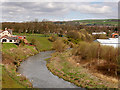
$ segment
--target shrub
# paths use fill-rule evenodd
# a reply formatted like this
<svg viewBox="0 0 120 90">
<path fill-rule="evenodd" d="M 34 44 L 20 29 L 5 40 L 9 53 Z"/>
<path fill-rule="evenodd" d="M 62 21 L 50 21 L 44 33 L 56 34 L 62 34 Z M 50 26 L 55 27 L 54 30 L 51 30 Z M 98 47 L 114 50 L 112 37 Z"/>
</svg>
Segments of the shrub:
<svg viewBox="0 0 120 90">
<path fill-rule="evenodd" d="M 67 33 L 67 37 L 70 38 L 76 39 L 74 40 L 80 39 L 80 36 L 78 32 L 76 31 L 71 31 Z"/>
<path fill-rule="evenodd" d="M 33 38 L 32 37 L 31 42 L 34 46 L 36 41 L 36 40 L 37 39 Z"/>
<path fill-rule="evenodd" d="M 39 51 L 41 47 L 40 44 L 41 43 L 34 38 L 32 38 L 31 41 L 32 45 L 35 45 L 36 49 Z"/>
<path fill-rule="evenodd" d="M 80 42 L 74 49 L 73 47 L 72 53 L 73 55 L 80 56 L 82 60 L 83 59 L 91 59 L 89 60 L 95 59 L 99 59 L 97 58 L 102 59 L 103 59 L 110 63 L 115 63 L 116 64 L 118 60 L 118 49 L 111 46 L 104 46 L 94 42 L 92 43 L 84 42 Z"/>
<path fill-rule="evenodd" d="M 86 30 L 85 29 L 81 29 L 80 32 L 76 31 L 71 31 L 67 33 L 68 40 L 74 42 L 72 43 L 76 43 L 76 44 L 80 42 L 81 41 L 89 41 L 89 42 L 93 41 L 93 39 L 92 35 L 88 34 Z"/>
<path fill-rule="evenodd" d="M 81 56 L 82 59 L 86 59 L 87 58 L 88 46 L 89 44 L 85 42 L 80 42 L 78 46 L 74 48 L 72 52 L 73 52 L 73 54 L 77 56 Z"/>
<path fill-rule="evenodd" d="M 23 40 L 20 40 L 20 46 L 24 46 L 25 44 Z"/>
<path fill-rule="evenodd" d="M 93 59 L 98 58 L 98 54 L 99 50 L 98 52 L 99 48 L 99 44 L 94 42 L 90 44 L 89 43 L 88 50 L 88 59 Z"/>
<path fill-rule="evenodd" d="M 100 57 L 103 59 L 107 60 L 107 62 L 111 62 L 116 63 L 116 62 L 118 58 L 117 59 L 118 55 L 118 51 L 117 53 L 118 50 L 117 49 L 112 47 L 113 46 L 101 46 L 101 50 Z"/>
<path fill-rule="evenodd" d="M 59 39 L 58 39 L 53 43 L 53 47 L 56 51 L 61 52 L 65 50 L 66 49 L 66 45 L 63 40 Z"/>
<path fill-rule="evenodd" d="M 48 38 L 48 40 L 52 42 L 56 41 L 57 37 L 54 35 Z"/>
</svg>

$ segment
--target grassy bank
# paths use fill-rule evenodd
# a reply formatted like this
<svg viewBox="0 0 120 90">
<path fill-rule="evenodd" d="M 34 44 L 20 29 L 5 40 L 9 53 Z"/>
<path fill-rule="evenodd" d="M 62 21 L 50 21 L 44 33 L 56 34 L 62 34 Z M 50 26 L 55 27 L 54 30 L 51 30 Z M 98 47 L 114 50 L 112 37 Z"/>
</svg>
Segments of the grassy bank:
<svg viewBox="0 0 120 90">
<path fill-rule="evenodd" d="M 17 88 L 17 87 L 19 88 L 32 87 L 32 84 L 31 86 L 27 79 L 23 76 L 16 76 L 20 74 L 16 72 L 17 67 L 21 64 L 19 63 L 23 61 L 22 60 L 26 59 L 26 58 L 35 54 L 37 54 L 37 50 L 34 49 L 34 47 L 26 46 L 27 45 L 20 47 L 19 47 L 13 44 L 3 44 L 2 46 L 3 50 L 2 48 L 3 52 L 2 50 L 3 60 L 3 62 L 1 62 L 5 65 L 2 67 L 2 88 Z M 29 84 L 27 84 L 28 82 Z"/>
<path fill-rule="evenodd" d="M 48 39 L 48 37 L 43 37 L 31 36 L 27 36 L 27 39 L 30 43 L 32 39 L 36 39 L 34 40 L 39 41 L 39 46 L 38 47 L 39 51 L 44 51 L 53 49 L 52 48 L 52 44 Z"/>
<path fill-rule="evenodd" d="M 54 74 L 65 80 L 73 83 L 80 87 L 89 88 L 116 88 L 118 85 L 116 81 L 116 83 L 114 82 L 110 82 L 105 79 L 100 79 L 102 78 L 97 77 L 87 69 L 78 64 L 79 63 L 74 62 L 73 57 L 72 59 L 71 51 L 69 50 L 66 51 L 61 53 L 55 53 L 53 54 L 51 59 L 49 60 L 47 60 L 47 66 L 50 71 Z"/>
<path fill-rule="evenodd" d="M 36 42 L 39 42 L 40 47 L 38 49 L 40 50 L 38 51 L 39 50 L 35 50 L 37 49 L 33 46 L 24 45 L 22 46 L 18 46 L 14 44 L 2 44 L 2 54 L 3 58 L 2 56 L 3 60 L 2 60 L 3 62 L 2 63 L 4 64 L 2 68 L 2 88 L 21 88 L 32 87 L 31 83 L 23 76 L 16 72 L 17 67 L 19 66 L 22 61 L 29 57 L 38 53 L 39 53 L 39 51 L 49 50 L 53 49 L 52 48 L 52 43 L 48 41 L 48 37 L 41 37 L 31 36 L 27 36 L 27 39 L 30 43 L 31 41 L 31 39 L 34 38 L 38 41 Z"/>
</svg>

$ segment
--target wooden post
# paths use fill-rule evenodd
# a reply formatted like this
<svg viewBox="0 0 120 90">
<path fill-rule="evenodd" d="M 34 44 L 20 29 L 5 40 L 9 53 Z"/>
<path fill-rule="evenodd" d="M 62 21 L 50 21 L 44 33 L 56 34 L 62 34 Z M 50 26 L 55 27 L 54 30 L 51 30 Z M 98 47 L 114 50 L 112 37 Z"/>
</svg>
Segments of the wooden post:
<svg viewBox="0 0 120 90">
<path fill-rule="evenodd" d="M 99 43 L 98 50 L 98 62 L 97 62 L 99 66 L 100 62 L 99 58 L 100 56 L 100 45 Z"/>
</svg>

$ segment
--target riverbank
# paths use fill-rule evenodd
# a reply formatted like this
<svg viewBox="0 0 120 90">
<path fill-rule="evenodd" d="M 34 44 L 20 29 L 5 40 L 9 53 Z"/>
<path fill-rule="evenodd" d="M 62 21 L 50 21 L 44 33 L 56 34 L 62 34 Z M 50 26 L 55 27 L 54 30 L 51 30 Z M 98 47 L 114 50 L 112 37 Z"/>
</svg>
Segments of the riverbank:
<svg viewBox="0 0 120 90">
<path fill-rule="evenodd" d="M 46 61 L 45 61 L 46 59 L 51 57 L 51 54 L 55 51 L 44 51 L 42 52 L 41 52 L 38 54 L 28 58 L 26 61 L 22 62 L 19 68 L 18 67 L 18 72 L 27 77 L 31 82 L 33 86 L 33 88 L 75 88 L 77 87 L 69 82 L 62 80 L 64 79 L 59 78 L 51 73 L 47 68 L 46 65 Z"/>
<path fill-rule="evenodd" d="M 89 70 L 83 67 L 78 63 L 74 62 L 74 61 L 70 52 L 70 50 L 67 50 L 67 51 L 60 53 L 57 52 L 53 54 L 51 59 L 49 60 L 47 60 L 47 66 L 48 68 L 51 72 L 59 77 L 64 79 L 65 80 L 75 84 L 76 85 L 80 87 L 87 88 L 117 88 L 118 86 L 118 82 L 116 80 L 112 81 L 112 79 L 110 82 L 110 78 L 108 81 L 107 78 L 109 77 L 104 77 L 104 75 L 100 74 L 97 76 L 97 72 L 96 75 Z M 104 78 L 99 77 L 101 76 Z"/>
<path fill-rule="evenodd" d="M 39 51 L 51 50 L 52 48 L 52 43 L 48 41 L 48 37 L 37 37 L 27 36 L 28 39 L 29 37 L 28 41 L 30 42 L 30 39 L 34 38 L 38 39 L 37 40 L 40 44 L 40 48 L 38 48 L 39 50 L 38 52 L 34 46 L 26 46 L 28 45 L 21 46 L 17 46 L 14 44 L 2 44 L 2 54 L 3 58 L 2 63 L 3 63 L 2 70 L 3 74 L 2 72 L 2 88 L 25 88 L 32 87 L 31 83 L 26 78 L 20 74 L 16 72 L 17 68 L 20 64 L 21 62 L 27 58 L 36 54 L 40 52 Z M 49 47 L 47 46 L 48 45 L 49 45 Z M 46 44 L 47 43 L 47 45 Z"/>
</svg>

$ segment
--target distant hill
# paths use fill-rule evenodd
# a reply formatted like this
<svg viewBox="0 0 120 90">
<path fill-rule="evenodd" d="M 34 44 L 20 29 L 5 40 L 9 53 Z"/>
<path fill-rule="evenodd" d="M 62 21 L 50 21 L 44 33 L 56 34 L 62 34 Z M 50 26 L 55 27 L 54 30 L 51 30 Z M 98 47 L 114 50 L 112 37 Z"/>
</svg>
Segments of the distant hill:
<svg viewBox="0 0 120 90">
<path fill-rule="evenodd" d="M 74 22 L 88 25 L 113 25 L 117 26 L 118 25 L 118 21 L 120 21 L 120 19 L 90 19 L 88 20 L 75 20 L 71 21 Z"/>
</svg>

